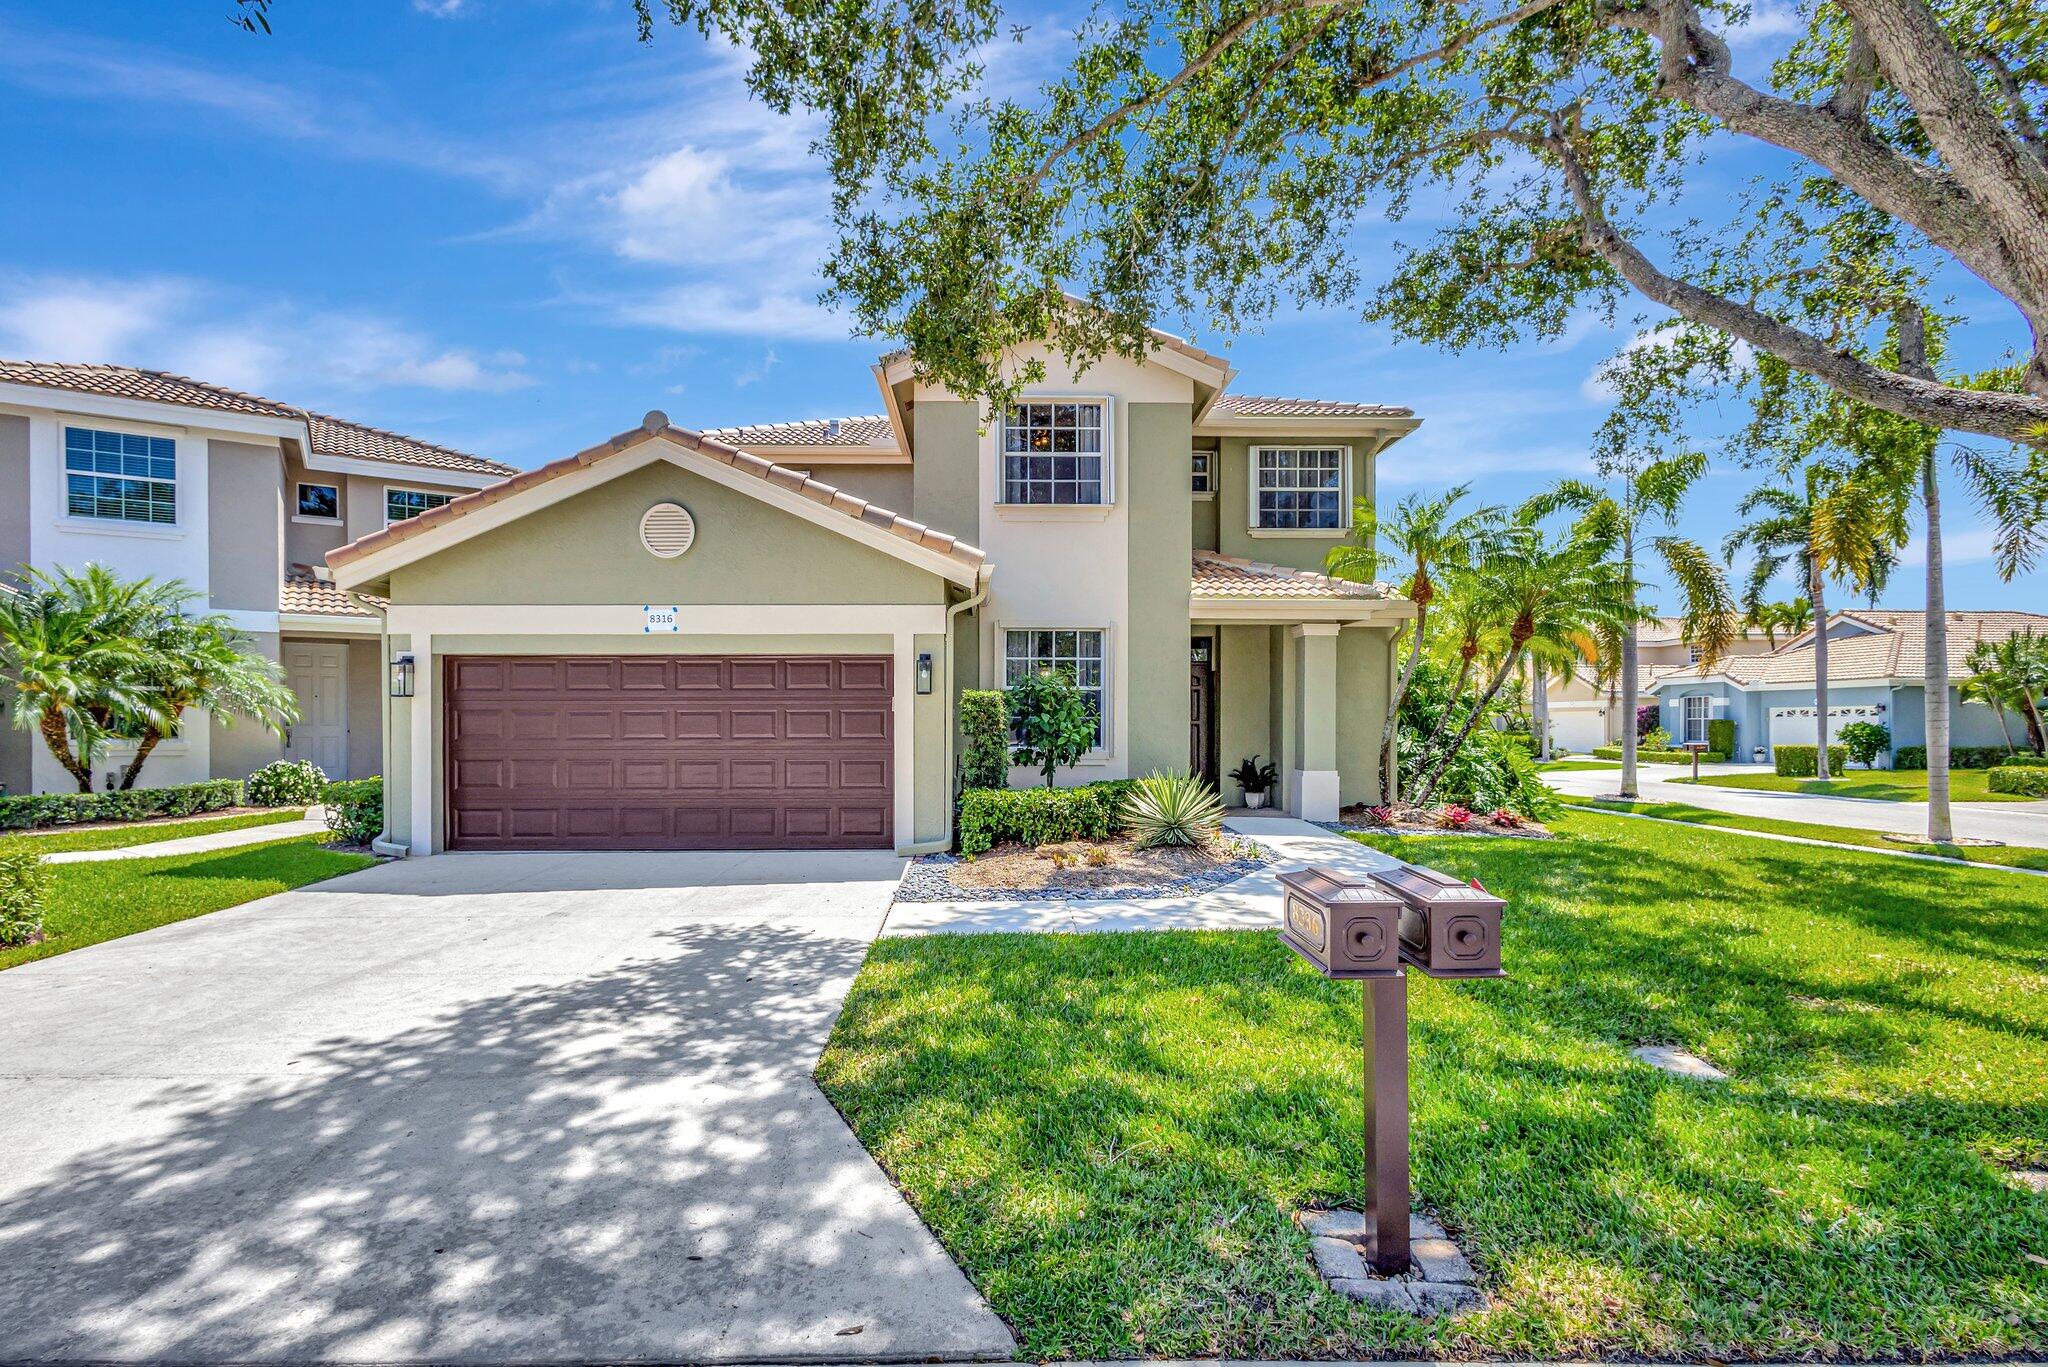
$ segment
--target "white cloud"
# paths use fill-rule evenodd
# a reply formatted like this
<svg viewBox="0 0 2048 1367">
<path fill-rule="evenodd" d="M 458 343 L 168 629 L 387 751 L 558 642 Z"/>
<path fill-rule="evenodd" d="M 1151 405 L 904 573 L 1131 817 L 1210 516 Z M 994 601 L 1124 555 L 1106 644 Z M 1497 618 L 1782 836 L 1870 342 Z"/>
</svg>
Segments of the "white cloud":
<svg viewBox="0 0 2048 1367">
<path fill-rule="evenodd" d="M 1762 43 L 1785 39 L 1803 33 L 1808 25 L 1795 7 L 1765 1 L 1754 5 L 1746 22 L 1730 28 L 1727 37 L 1734 43 Z"/>
<path fill-rule="evenodd" d="M 624 322 L 685 332 L 814 340 L 845 340 L 847 324 L 809 298 L 773 280 L 743 285 L 705 281 L 669 288 L 647 296 L 617 301 L 616 316 Z"/>
<path fill-rule="evenodd" d="M 759 362 L 744 369 L 734 376 L 732 383 L 736 388 L 749 386 L 766 378 L 779 361 L 776 351 L 770 347 Z"/>
<path fill-rule="evenodd" d="M 466 9 L 466 0 L 413 0 L 414 10 L 439 18 L 453 18 Z"/>
<path fill-rule="evenodd" d="M 0 277 L 0 352 L 26 359 L 126 364 L 165 369 L 224 385 L 293 400 L 323 389 L 354 391 L 390 388 L 498 392 L 531 384 L 523 356 L 503 351 L 488 356 L 443 344 L 385 317 L 352 311 L 308 310 L 289 300 L 250 298 L 203 282 L 153 277 L 136 278 Z"/>
</svg>

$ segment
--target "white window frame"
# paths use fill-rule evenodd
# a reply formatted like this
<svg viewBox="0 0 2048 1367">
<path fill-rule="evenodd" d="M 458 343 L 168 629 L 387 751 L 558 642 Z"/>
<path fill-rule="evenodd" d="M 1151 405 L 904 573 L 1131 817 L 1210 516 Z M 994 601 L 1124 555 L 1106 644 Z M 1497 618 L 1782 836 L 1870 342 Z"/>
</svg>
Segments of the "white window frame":
<svg viewBox="0 0 2048 1367">
<path fill-rule="evenodd" d="M 1109 759 L 1114 753 L 1114 725 L 1113 708 L 1114 688 L 1112 631 L 1108 626 L 1064 623 L 1044 623 L 1022 624 L 1002 623 L 995 638 L 998 650 L 997 673 L 1002 688 L 1009 685 L 1010 635 L 1065 631 L 1094 633 L 1100 637 L 1100 674 L 1098 714 L 1099 743 L 1084 754 L 1082 764 L 1099 764 Z"/>
<path fill-rule="evenodd" d="M 341 484 L 315 480 L 294 480 L 292 522 L 322 525 L 340 525 L 344 522 L 342 496 L 343 492 Z M 309 488 L 323 488 L 333 490 L 335 497 L 336 516 L 324 517 L 300 512 L 302 491 Z"/>
<path fill-rule="evenodd" d="M 1018 395 L 1005 409 L 999 421 L 994 424 L 994 504 L 998 509 L 1032 515 L 1071 515 L 1076 512 L 1101 514 L 1114 507 L 1117 496 L 1117 413 L 1113 397 L 1103 393 L 1059 394 L 1034 392 Z M 1092 404 L 1101 407 L 1101 499 L 1092 503 L 1020 503 L 1008 501 L 1009 488 L 1007 438 L 1010 408 L 1027 404 Z"/>
<path fill-rule="evenodd" d="M 183 483 L 179 476 L 185 454 L 176 433 L 165 429 L 98 418 L 62 416 L 57 422 L 57 457 L 61 496 L 62 520 L 67 527 L 142 536 L 173 536 L 181 534 L 185 527 Z M 68 464 L 68 431 L 72 429 L 170 442 L 172 446 L 172 474 L 167 480 L 153 475 L 138 477 L 89 471 L 72 471 Z M 73 512 L 70 506 L 70 479 L 73 474 L 89 478 L 138 479 L 145 483 L 171 485 L 172 519 L 169 523 Z"/>
<path fill-rule="evenodd" d="M 1708 726 L 1713 714 L 1713 696 L 1705 694 L 1689 694 L 1681 697 L 1681 727 L 1680 744 L 1706 744 L 1708 739 Z M 1696 702 L 1698 706 L 1698 718 L 1694 716 Z M 1697 720 L 1698 732 L 1694 734 L 1695 719 Z"/>
<path fill-rule="evenodd" d="M 383 490 L 384 525 L 388 527 L 396 524 L 390 515 L 390 498 L 393 493 L 413 493 L 441 499 L 445 503 L 453 500 L 458 495 L 442 491 L 413 486 L 386 484 Z M 438 504 L 421 510 L 412 516 L 417 517 L 443 504 Z M 413 520 L 412 518 L 394 520 L 400 522 Z"/>
<path fill-rule="evenodd" d="M 1348 444 L 1328 442 L 1255 443 L 1248 449 L 1247 470 L 1247 529 L 1250 536 L 1262 538 L 1300 538 L 1340 540 L 1348 535 L 1350 525 L 1347 511 L 1351 505 L 1351 485 L 1354 456 L 1353 448 Z M 1265 452 L 1336 451 L 1340 457 L 1339 482 L 1337 492 L 1337 524 L 1329 528 L 1275 528 L 1260 524 L 1260 477 L 1261 457 Z"/>
<path fill-rule="evenodd" d="M 1212 449 L 1194 448 L 1190 452 L 1191 468 L 1191 492 L 1194 499 L 1201 501 L 1210 501 L 1215 499 L 1221 451 Z M 1196 471 L 1195 462 L 1201 462 L 1201 469 Z"/>
</svg>

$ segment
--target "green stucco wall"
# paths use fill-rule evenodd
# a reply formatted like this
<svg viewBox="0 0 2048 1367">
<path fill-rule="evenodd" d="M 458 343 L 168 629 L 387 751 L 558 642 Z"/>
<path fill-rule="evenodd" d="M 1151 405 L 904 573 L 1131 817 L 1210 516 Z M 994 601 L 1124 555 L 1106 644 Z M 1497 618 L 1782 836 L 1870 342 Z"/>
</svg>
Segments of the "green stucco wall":
<svg viewBox="0 0 2048 1367">
<path fill-rule="evenodd" d="M 1340 805 L 1375 804 L 1384 801 L 1378 767 L 1379 740 L 1391 691 L 1396 627 L 1355 627 L 1344 630 L 1337 639 L 1337 732 Z"/>
<path fill-rule="evenodd" d="M 1216 628 L 1218 638 L 1216 687 L 1217 697 L 1217 739 L 1219 770 L 1224 776 L 1247 758 L 1275 759 L 1271 703 L 1269 629 L 1263 626 L 1227 625 Z M 1226 777 L 1222 783 L 1224 798 L 1232 804 L 1242 804 L 1242 792 Z"/>
<path fill-rule="evenodd" d="M 1329 549 L 1346 541 L 1344 533 L 1314 537 L 1284 536 L 1254 536 L 1249 529 L 1249 451 L 1254 441 L 1241 437 L 1220 438 L 1219 481 L 1215 503 L 1217 523 L 1217 549 L 1226 554 L 1320 572 Z M 1373 462 L 1367 453 L 1374 439 L 1362 437 L 1329 438 L 1272 436 L 1259 438 L 1255 444 L 1269 446 L 1308 445 L 1349 445 L 1352 458 L 1350 493 L 1353 504 L 1360 496 L 1369 500 L 1375 496 Z M 1350 507 L 1344 513 L 1348 532 Z"/>
<path fill-rule="evenodd" d="M 1185 770 L 1190 760 L 1189 572 L 1192 531 L 1187 474 L 1192 425 L 1191 404 L 1135 403 L 1129 405 L 1127 467 L 1128 611 L 1125 635 L 1129 669 L 1129 771 L 1134 777 L 1158 770 Z"/>
<path fill-rule="evenodd" d="M 669 463 L 661 460 L 392 572 L 391 601 L 402 604 L 755 603 L 929 603 L 942 601 L 944 581 L 937 575 Z M 668 500 L 689 509 L 698 529 L 691 550 L 671 561 L 652 556 L 640 545 L 638 525 L 648 507 Z"/>
</svg>

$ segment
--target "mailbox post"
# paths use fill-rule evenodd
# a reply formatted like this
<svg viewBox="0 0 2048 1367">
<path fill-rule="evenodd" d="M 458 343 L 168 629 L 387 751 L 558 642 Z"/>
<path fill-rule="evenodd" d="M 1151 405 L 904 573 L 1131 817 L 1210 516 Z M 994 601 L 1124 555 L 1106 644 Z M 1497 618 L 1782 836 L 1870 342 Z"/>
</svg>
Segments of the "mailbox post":
<svg viewBox="0 0 2048 1367">
<path fill-rule="evenodd" d="M 1409 1271 L 1411 1198 L 1409 1152 L 1408 1013 L 1405 964 L 1433 977 L 1457 979 L 1505 976 L 1500 964 L 1500 917 L 1505 904 L 1484 890 L 1428 868 L 1401 865 L 1354 882 L 1331 870 L 1311 868 L 1279 875 L 1284 892 L 1281 939 L 1327 977 L 1362 982 L 1363 1146 L 1368 1180 L 1364 1214 L 1365 1256 L 1382 1276 Z"/>
</svg>

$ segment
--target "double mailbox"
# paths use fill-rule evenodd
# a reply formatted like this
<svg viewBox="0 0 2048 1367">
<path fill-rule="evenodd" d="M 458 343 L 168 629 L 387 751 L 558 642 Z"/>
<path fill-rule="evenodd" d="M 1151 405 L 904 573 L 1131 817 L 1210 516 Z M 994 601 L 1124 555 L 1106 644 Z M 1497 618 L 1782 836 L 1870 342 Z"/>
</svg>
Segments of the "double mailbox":
<svg viewBox="0 0 2048 1367">
<path fill-rule="evenodd" d="M 1363 980 L 1399 977 L 1404 962 L 1438 978 L 1503 977 L 1500 948 L 1501 917 L 1506 903 L 1482 889 L 1435 870 L 1405 864 L 1371 872 L 1362 880 L 1349 879 L 1327 869 L 1311 868 L 1283 873 L 1278 877 L 1285 890 L 1281 933 L 1284 941 L 1325 975 L 1334 979 Z"/>
</svg>

